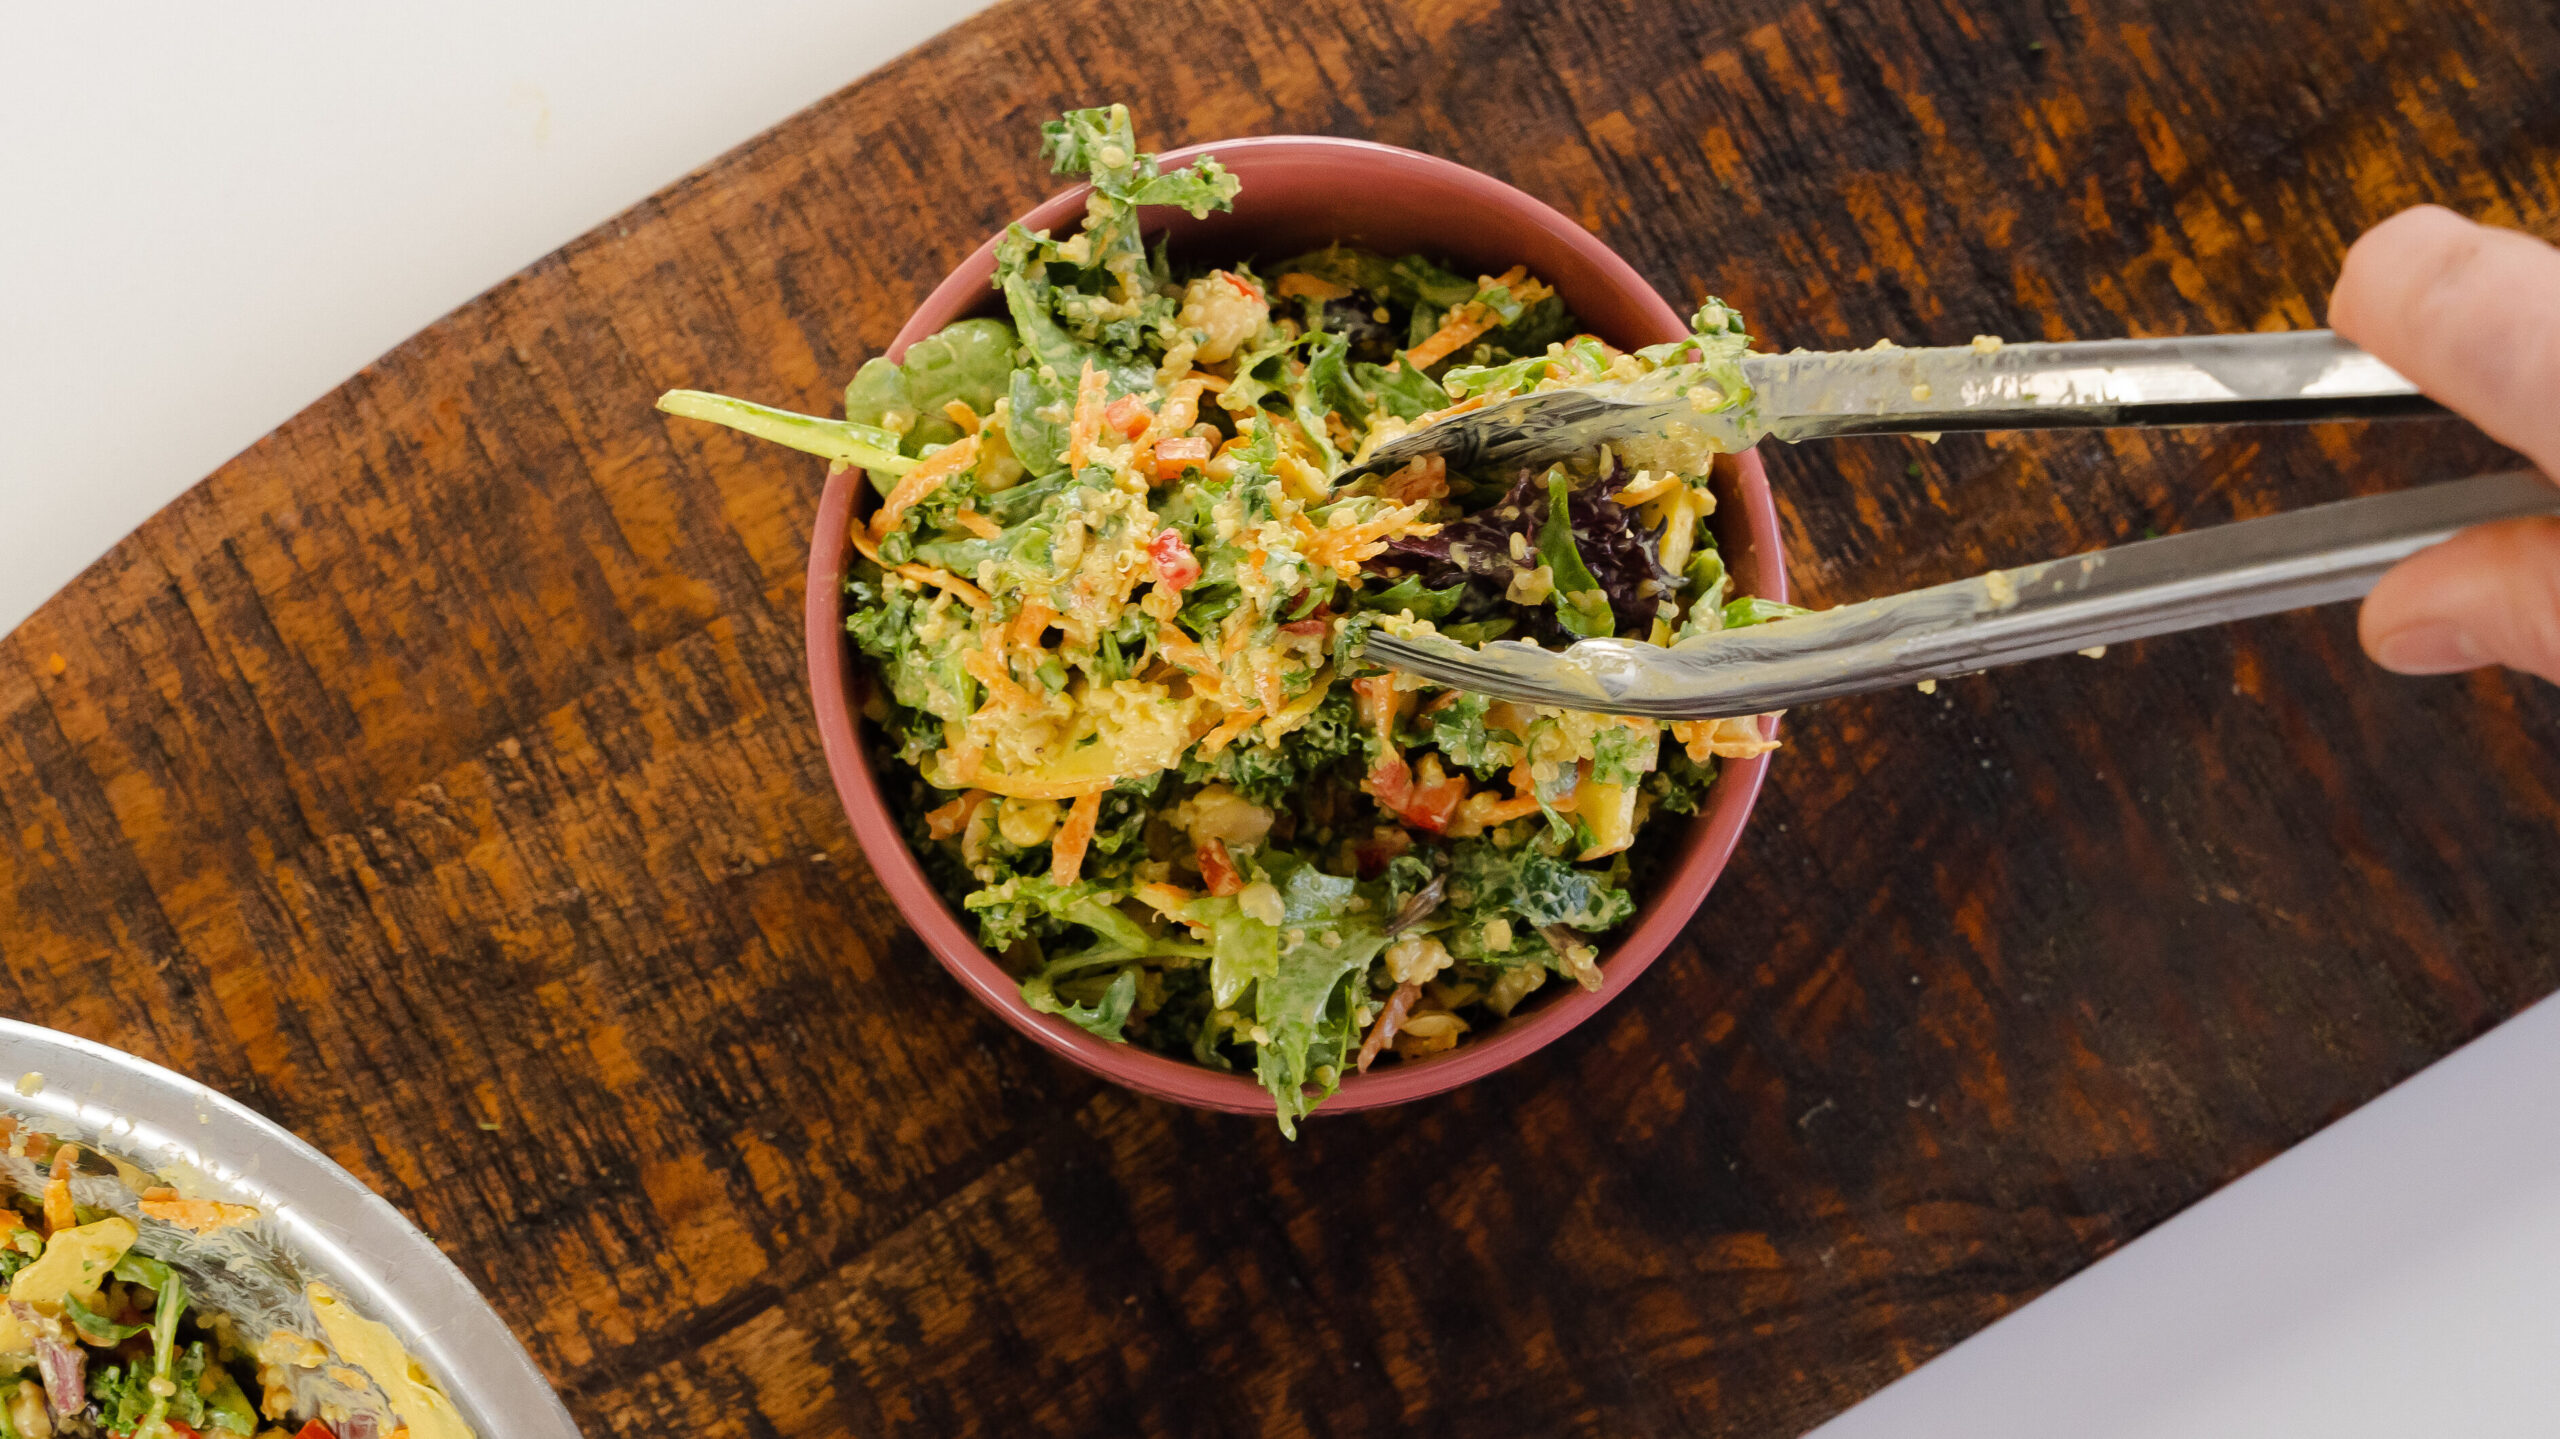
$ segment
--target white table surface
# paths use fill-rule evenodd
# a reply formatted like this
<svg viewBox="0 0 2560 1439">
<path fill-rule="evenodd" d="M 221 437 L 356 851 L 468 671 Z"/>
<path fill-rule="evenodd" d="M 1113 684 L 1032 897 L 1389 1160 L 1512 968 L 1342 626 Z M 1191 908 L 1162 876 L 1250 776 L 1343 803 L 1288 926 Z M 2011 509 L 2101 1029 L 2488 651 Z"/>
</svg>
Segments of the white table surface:
<svg viewBox="0 0 2560 1439">
<path fill-rule="evenodd" d="M 16 6 L 0 54 L 0 285 L 0 632 L 11 627 L 165 501 L 393 344 L 586 228 L 968 13 L 981 4 L 735 0 L 729 4 L 234 0 L 221 6 Z M 2560 1002 L 2545 1003 L 2022 1309 L 1824 1428 L 1824 1439 L 2299 1436 L 2307 1438 L 2560 1434 Z"/>
</svg>

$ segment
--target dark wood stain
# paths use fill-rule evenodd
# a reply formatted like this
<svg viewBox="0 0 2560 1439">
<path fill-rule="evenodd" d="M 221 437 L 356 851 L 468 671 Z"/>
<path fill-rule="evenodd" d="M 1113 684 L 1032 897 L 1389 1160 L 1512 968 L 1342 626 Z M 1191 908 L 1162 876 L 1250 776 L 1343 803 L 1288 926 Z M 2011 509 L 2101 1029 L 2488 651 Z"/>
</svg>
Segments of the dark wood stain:
<svg viewBox="0 0 2560 1439">
<path fill-rule="evenodd" d="M 2425 198 L 2550 235 L 2560 219 L 2560 20 L 2533 0 L 2395 0 L 2309 9 L 2272 0 L 1750 0 L 1676 5 L 1640 0 L 1066 0 L 998 7 L 637 206 L 396 349 L 160 513 L 0 646 L 0 1004 L 202 1076 L 310 1136 L 441 1239 L 516 1326 L 592 1433 L 603 1434 L 1790 1434 L 1833 1413 L 2560 985 L 2560 700 L 2504 675 L 2411 682 L 2363 666 L 2345 610 L 2262 622 L 1803 713 L 1740 857 L 1677 951 L 1623 1004 L 1531 1062 L 1440 1102 L 1318 1123 L 1293 1147 L 1263 1124 L 1138 1101 L 1044 1057 L 966 999 L 904 930 L 841 821 L 804 700 L 797 610 L 816 479 L 805 462 L 651 412 L 658 390 L 697 383 L 818 410 L 951 264 L 1045 191 L 1030 127 L 1062 105 L 1128 98 L 1158 143 L 1287 130 L 1372 135 L 1503 175 L 1585 220 L 1679 302 L 1722 293 L 1782 347 L 2313 325 L 2350 236 Z M 2476 435 L 2441 422 L 2382 429 L 1845 442 L 1771 455 L 1800 586 L 1823 602 L 2500 463 Z"/>
</svg>

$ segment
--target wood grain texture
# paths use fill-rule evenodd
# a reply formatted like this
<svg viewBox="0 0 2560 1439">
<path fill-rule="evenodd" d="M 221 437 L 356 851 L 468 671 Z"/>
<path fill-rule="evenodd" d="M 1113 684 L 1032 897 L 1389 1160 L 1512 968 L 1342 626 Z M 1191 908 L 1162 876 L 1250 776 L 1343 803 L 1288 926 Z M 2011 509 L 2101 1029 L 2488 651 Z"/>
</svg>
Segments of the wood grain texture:
<svg viewBox="0 0 2560 1439">
<path fill-rule="evenodd" d="M 1131 1098 L 1048 1059 L 967 1000 L 902 926 L 847 835 L 810 725 L 795 618 L 816 476 L 792 457 L 651 413 L 658 390 L 693 383 L 817 410 L 954 261 L 1044 192 L 1031 127 L 1062 105 L 1127 97 L 1162 144 L 1277 130 L 1358 134 L 1440 153 L 1507 178 L 1582 218 L 1679 303 L 1720 292 L 1780 346 L 2148 334 L 2316 323 L 2348 237 L 2427 198 L 2551 235 L 2560 225 L 2560 24 L 2539 0 L 2164 0 L 2104 7 L 2086 0 L 1296 0 L 1062 0 L 1000 6 L 621 216 L 395 350 L 162 512 L 0 645 L 0 1004 L 204 1077 L 311 1137 L 440 1238 L 511 1319 L 593 1435 L 1336 1434 L 1789 1434 L 1836 1411 L 2560 985 L 2560 700 L 2510 677 L 2393 680 L 2361 665 L 2346 611 L 2278 619 L 1801 714 L 1743 852 L 1678 949 L 1622 1004 L 1530 1062 L 1440 1102 L 1314 1124 L 1305 1139 Z M 2397 428 L 1840 443 L 1771 455 L 1799 584 L 1820 602 L 2500 463 L 2484 441 L 2442 422 Z"/>
</svg>

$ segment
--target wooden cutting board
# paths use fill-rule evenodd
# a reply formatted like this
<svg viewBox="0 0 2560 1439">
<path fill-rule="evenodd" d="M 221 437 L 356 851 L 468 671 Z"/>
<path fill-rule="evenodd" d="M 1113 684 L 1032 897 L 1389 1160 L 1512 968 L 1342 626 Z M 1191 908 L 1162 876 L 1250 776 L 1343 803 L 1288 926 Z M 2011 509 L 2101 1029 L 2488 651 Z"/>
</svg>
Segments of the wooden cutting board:
<svg viewBox="0 0 2560 1439">
<path fill-rule="evenodd" d="M 2346 611 L 2268 621 L 1801 713 L 1740 857 L 1676 951 L 1613 1011 L 1519 1068 L 1443 1101 L 1316 1124 L 1294 1147 L 1265 1124 L 1145 1103 L 1050 1060 L 971 1003 L 902 927 L 847 834 L 810 726 L 797 621 L 814 467 L 651 412 L 659 390 L 694 383 L 818 411 L 955 260 L 1046 191 L 1033 127 L 1063 105 L 1128 99 L 1157 143 L 1293 130 L 1369 136 L 1477 165 L 1580 216 L 1679 303 L 1721 293 L 1779 347 L 2147 334 L 2317 324 L 2346 239 L 2403 204 L 2431 198 L 2551 234 L 2560 218 L 2560 29 L 2538 0 L 2374 0 L 2341 17 L 2281 0 L 1925 3 L 1065 0 L 986 13 L 601 227 L 391 352 L 156 516 L 0 646 L 0 937 L 7 1008 L 202 1076 L 311 1137 L 447 1243 L 599 1435 L 1793 1433 L 1861 1397 L 2560 984 L 2560 701 L 2504 675 L 2402 681 L 2360 662 Z M 1834 444 L 1771 455 L 1798 582 L 1818 603 L 2500 463 L 2484 441 L 2437 422 L 2391 428 Z"/>
</svg>

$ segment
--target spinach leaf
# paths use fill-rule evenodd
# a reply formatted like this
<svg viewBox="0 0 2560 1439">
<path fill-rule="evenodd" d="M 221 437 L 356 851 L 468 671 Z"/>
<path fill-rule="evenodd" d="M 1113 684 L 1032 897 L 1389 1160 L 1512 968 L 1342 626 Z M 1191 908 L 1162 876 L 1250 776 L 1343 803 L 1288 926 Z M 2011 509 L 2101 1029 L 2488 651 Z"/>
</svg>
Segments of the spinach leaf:
<svg viewBox="0 0 2560 1439">
<path fill-rule="evenodd" d="M 1017 369 L 1010 377 L 1008 395 L 1007 438 L 1017 458 L 1032 475 L 1048 476 L 1060 467 L 1068 442 L 1076 371 L 1059 371 L 1053 367 L 1047 376 L 1032 368 Z"/>
<path fill-rule="evenodd" d="M 1409 610 L 1416 619 L 1435 621 L 1447 615 L 1467 591 L 1463 583 L 1440 589 L 1425 588 L 1419 575 L 1409 575 L 1396 584 L 1380 591 L 1354 591 L 1350 598 L 1357 608 L 1391 615 Z"/>
<path fill-rule="evenodd" d="M 902 364 L 880 356 L 865 362 L 845 391 L 846 418 L 897 433 L 904 424 L 900 452 L 915 457 L 925 445 L 953 443 L 962 436 L 961 428 L 944 413 L 950 401 L 961 401 L 982 417 L 991 413 L 996 399 L 1005 392 L 1017 345 L 1015 334 L 1005 322 L 988 317 L 961 320 L 909 346 Z"/>
</svg>

